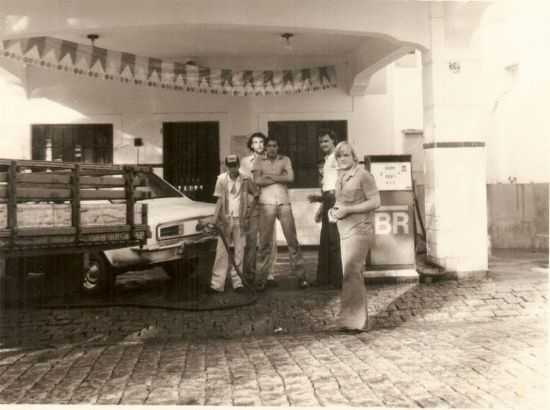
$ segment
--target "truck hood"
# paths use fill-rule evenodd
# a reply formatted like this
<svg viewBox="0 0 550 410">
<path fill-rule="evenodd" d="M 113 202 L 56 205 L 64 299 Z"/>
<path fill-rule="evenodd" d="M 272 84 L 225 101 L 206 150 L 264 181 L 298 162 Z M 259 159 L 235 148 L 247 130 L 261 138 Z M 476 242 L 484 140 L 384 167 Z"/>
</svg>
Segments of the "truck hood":
<svg viewBox="0 0 550 410">
<path fill-rule="evenodd" d="M 168 198 L 159 198 L 143 200 L 138 202 L 140 204 L 148 204 L 148 223 L 151 227 L 155 227 L 158 223 L 163 223 L 185 219 L 189 219 L 212 216 L 214 213 L 215 205 L 210 203 L 194 201 L 185 197 L 170 197 Z"/>
</svg>

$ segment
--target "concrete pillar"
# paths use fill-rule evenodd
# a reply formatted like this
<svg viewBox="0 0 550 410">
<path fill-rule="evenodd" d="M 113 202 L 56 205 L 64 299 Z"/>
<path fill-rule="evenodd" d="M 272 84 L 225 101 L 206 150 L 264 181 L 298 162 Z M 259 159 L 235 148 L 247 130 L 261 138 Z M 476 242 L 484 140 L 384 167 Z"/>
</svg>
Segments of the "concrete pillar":
<svg viewBox="0 0 550 410">
<path fill-rule="evenodd" d="M 486 161 L 485 144 L 481 126 L 485 110 L 482 104 L 480 79 L 481 74 L 479 53 L 475 46 L 475 21 L 457 22 L 448 7 L 441 3 L 433 3 L 430 16 L 431 46 L 428 52 L 423 53 L 423 71 L 425 206 L 428 259 L 459 279 L 486 274 L 488 267 L 486 189 Z M 467 33 L 456 33 L 456 27 L 469 29 Z"/>
</svg>

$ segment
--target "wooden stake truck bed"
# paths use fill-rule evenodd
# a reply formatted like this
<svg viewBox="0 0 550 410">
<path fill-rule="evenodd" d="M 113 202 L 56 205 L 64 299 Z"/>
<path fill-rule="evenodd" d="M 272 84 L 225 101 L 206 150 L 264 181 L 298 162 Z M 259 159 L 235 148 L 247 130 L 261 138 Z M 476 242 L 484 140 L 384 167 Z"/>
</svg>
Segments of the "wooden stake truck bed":
<svg viewBox="0 0 550 410">
<path fill-rule="evenodd" d="M 80 253 L 139 245 L 145 243 L 148 234 L 147 205 L 136 205 L 136 200 L 147 198 L 147 190 L 139 188 L 146 186 L 148 168 L 136 166 L 100 165 L 41 161 L 0 159 L 0 258 L 40 255 Z"/>
</svg>

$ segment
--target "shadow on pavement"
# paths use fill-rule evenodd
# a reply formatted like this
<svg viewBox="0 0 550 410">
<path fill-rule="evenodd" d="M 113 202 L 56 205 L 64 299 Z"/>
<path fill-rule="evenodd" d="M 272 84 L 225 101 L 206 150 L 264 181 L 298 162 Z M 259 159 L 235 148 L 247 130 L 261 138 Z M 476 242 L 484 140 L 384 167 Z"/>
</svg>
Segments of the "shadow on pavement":
<svg viewBox="0 0 550 410">
<path fill-rule="evenodd" d="M 142 308 L 138 304 L 164 304 L 172 308 L 229 304 L 246 302 L 251 296 L 228 291 L 221 295 L 205 296 L 189 301 L 166 301 L 165 293 L 170 284 L 168 277 L 160 270 L 126 275 L 119 278 L 115 303 L 131 303 L 137 306 L 106 307 L 103 300 L 79 298 L 80 303 L 97 304 L 94 309 L 0 309 L 0 351 L 36 346 L 55 346 L 67 344 L 110 343 L 116 342 L 133 343 L 174 338 L 199 339 L 218 338 L 229 339 L 238 337 L 332 332 L 339 308 L 339 291 L 320 288 L 296 290 L 294 278 L 288 275 L 288 265 L 281 263 L 275 272 L 280 284 L 279 288 L 261 294 L 256 304 L 235 309 L 199 312 Z M 427 284 L 400 284 L 367 286 L 369 315 L 373 329 L 400 326 L 404 324 L 435 323 L 442 325 L 459 322 L 483 322 L 508 317 L 534 317 L 546 314 L 547 275 L 529 271 L 531 267 L 545 257 L 538 255 L 507 260 L 499 255 L 493 258 L 489 277 L 483 281 L 446 282 Z M 309 258 L 308 272 L 314 272 L 315 258 Z M 63 305 L 66 301 L 54 301 Z"/>
</svg>

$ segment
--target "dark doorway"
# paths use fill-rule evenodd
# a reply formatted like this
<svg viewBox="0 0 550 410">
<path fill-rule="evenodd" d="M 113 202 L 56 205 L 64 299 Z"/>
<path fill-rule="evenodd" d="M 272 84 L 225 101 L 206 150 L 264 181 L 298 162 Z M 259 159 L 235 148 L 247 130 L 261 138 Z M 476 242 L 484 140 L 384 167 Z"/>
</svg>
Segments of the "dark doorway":
<svg viewBox="0 0 550 410">
<path fill-rule="evenodd" d="M 88 163 L 96 163 L 109 164 L 113 162 L 113 128 L 112 124 L 34 124 L 32 127 L 32 159 L 39 160 L 44 160 L 48 159 L 65 161 L 70 162 L 76 161 Z"/>
<path fill-rule="evenodd" d="M 213 193 L 217 176 L 219 172 L 219 122 L 169 122 L 163 124 L 163 160 L 164 178 L 194 200 L 214 202 Z"/>
<path fill-rule="evenodd" d="M 335 132 L 339 141 L 347 140 L 347 121 L 343 120 L 332 120 L 330 121 L 274 121 L 268 123 L 268 129 L 269 135 L 277 138 L 279 142 L 279 152 L 283 155 L 289 156 L 292 162 L 295 175 L 295 180 L 291 187 L 296 188 L 315 188 L 319 187 L 319 163 L 323 158 L 320 152 L 318 140 L 318 132 L 322 129 L 329 129 Z"/>
</svg>

